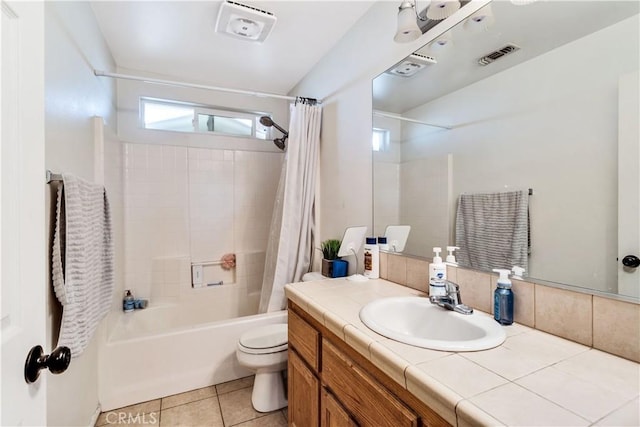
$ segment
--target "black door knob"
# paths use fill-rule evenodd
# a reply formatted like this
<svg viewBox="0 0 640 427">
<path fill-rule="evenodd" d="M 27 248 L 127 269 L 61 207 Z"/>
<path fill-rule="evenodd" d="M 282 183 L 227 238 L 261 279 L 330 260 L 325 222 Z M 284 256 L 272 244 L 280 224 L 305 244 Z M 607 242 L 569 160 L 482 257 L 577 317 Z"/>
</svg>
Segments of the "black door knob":
<svg viewBox="0 0 640 427">
<path fill-rule="evenodd" d="M 38 345 L 33 347 L 30 351 L 25 362 L 24 372 L 25 380 L 28 384 L 34 382 L 38 379 L 41 369 L 47 368 L 52 374 L 59 374 L 65 371 L 69 366 L 71 358 L 71 351 L 68 347 L 62 346 L 57 348 L 49 355 L 44 355 L 42 347 Z"/>
<path fill-rule="evenodd" d="M 626 267 L 632 268 L 636 268 L 640 266 L 640 258 L 634 255 L 626 255 L 622 260 L 622 264 Z"/>
</svg>

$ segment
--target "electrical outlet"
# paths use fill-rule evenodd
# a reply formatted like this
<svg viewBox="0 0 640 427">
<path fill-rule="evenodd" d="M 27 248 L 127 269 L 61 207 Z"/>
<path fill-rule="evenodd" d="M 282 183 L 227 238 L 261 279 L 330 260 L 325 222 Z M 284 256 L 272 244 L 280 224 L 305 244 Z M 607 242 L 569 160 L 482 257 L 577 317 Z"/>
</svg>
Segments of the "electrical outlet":
<svg viewBox="0 0 640 427">
<path fill-rule="evenodd" d="M 196 288 L 201 287 L 202 287 L 203 283 L 203 266 L 201 265 L 192 265 L 192 287 Z"/>
</svg>

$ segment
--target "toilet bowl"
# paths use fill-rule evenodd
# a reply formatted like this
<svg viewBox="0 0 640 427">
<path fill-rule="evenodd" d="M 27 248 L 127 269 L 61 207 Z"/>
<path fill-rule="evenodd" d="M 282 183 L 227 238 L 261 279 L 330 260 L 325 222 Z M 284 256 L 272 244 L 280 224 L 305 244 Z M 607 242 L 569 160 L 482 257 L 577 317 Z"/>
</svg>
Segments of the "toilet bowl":
<svg viewBox="0 0 640 427">
<path fill-rule="evenodd" d="M 256 372 L 252 394 L 252 404 L 255 410 L 262 412 L 268 412 L 283 408 L 288 405 L 285 393 L 285 384 L 283 378 L 283 371 L 287 369 L 287 342 L 288 324 L 273 324 L 264 326 L 248 331 L 241 336 L 237 345 L 236 354 L 239 364 Z"/>
<path fill-rule="evenodd" d="M 288 324 L 274 324 L 264 326 L 248 331 L 241 336 L 237 345 L 236 354 L 239 364 L 256 372 L 252 394 L 252 404 L 255 410 L 262 412 L 268 412 L 287 407 L 286 388 L 282 373 L 287 369 L 288 329 Z M 301 281 L 310 281 L 328 279 L 319 272 L 312 272 L 304 274 Z"/>
</svg>

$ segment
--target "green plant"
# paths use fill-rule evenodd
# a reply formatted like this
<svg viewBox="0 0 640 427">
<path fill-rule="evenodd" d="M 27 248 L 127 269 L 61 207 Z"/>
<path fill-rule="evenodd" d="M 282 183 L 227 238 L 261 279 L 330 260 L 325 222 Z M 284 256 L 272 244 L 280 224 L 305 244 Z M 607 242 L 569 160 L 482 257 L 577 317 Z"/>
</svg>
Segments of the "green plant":
<svg viewBox="0 0 640 427">
<path fill-rule="evenodd" d="M 329 239 L 321 242 L 321 251 L 322 249 L 324 259 L 331 260 L 338 259 L 338 254 L 341 243 L 341 241 L 337 239 Z"/>
</svg>

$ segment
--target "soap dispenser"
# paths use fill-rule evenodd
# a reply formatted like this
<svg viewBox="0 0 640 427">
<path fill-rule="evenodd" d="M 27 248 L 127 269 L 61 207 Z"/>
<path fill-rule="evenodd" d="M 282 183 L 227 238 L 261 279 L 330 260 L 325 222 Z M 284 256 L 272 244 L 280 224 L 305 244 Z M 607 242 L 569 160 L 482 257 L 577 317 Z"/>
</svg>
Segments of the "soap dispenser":
<svg viewBox="0 0 640 427">
<path fill-rule="evenodd" d="M 511 278 L 513 279 L 520 280 L 524 280 L 523 275 L 525 271 L 525 269 L 521 267 L 517 266 L 513 266 L 512 269 L 513 274 L 512 274 Z"/>
<path fill-rule="evenodd" d="M 514 296 L 512 290 L 512 284 L 508 277 L 510 270 L 502 269 L 493 269 L 493 271 L 499 273 L 499 277 L 497 281 L 497 286 L 494 295 L 494 319 L 503 325 L 509 325 L 513 323 L 514 301 Z"/>
<path fill-rule="evenodd" d="M 446 263 L 453 266 L 457 266 L 458 265 L 456 261 L 455 255 L 452 253 L 456 250 L 460 249 L 459 247 L 453 246 L 447 246 L 448 255 L 446 257 Z"/>
<path fill-rule="evenodd" d="M 445 285 L 446 275 L 446 265 L 442 262 L 442 258 L 440 257 L 441 247 L 434 247 L 433 250 L 435 254 L 432 263 L 429 264 L 429 296 L 446 296 L 446 289 Z"/>
</svg>

